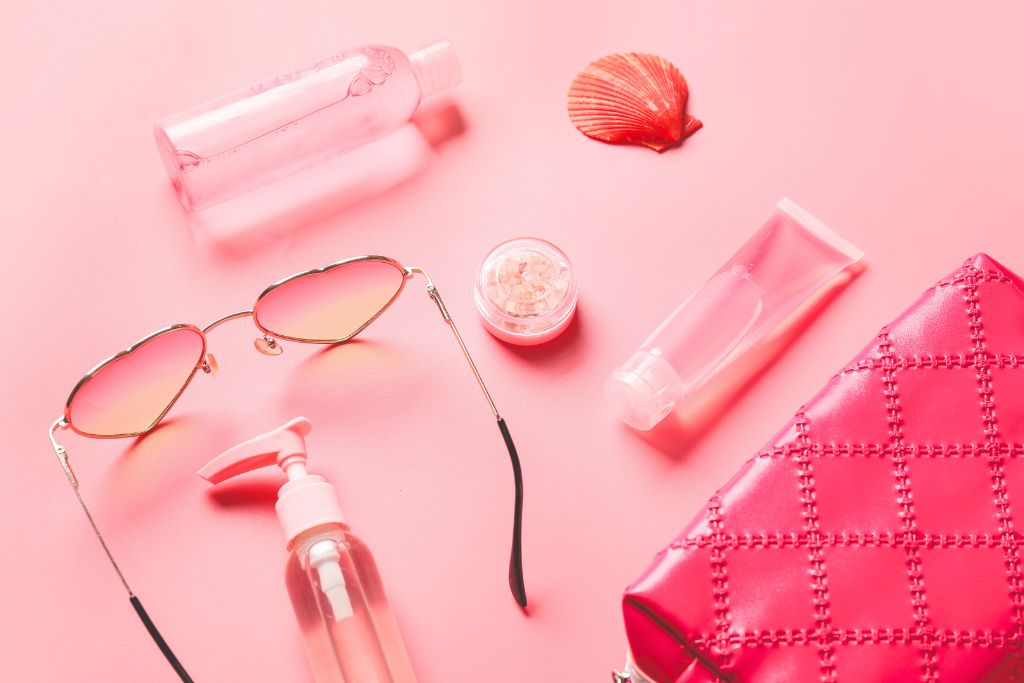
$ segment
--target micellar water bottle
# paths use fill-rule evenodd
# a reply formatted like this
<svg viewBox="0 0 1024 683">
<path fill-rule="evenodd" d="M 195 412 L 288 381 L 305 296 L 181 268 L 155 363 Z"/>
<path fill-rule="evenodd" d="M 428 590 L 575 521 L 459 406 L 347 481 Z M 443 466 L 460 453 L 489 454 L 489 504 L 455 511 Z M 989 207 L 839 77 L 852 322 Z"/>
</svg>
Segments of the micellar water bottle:
<svg viewBox="0 0 1024 683">
<path fill-rule="evenodd" d="M 461 81 L 460 65 L 451 43 L 444 41 L 406 55 L 396 48 L 374 45 L 351 49 L 305 68 L 261 82 L 159 121 L 155 127 L 156 142 L 168 174 L 185 209 L 198 211 L 297 172 L 326 159 L 393 132 L 410 119 L 422 99 L 450 87 Z"/>
</svg>

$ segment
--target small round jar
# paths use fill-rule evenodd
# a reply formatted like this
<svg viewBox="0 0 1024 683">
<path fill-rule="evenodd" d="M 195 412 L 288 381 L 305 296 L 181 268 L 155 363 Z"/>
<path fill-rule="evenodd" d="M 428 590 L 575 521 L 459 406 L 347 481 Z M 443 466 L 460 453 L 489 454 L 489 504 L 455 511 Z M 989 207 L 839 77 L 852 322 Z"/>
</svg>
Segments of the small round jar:
<svg viewBox="0 0 1024 683">
<path fill-rule="evenodd" d="M 568 259 L 562 251 L 549 242 L 535 238 L 516 238 L 498 245 L 483 260 L 477 276 L 474 298 L 485 326 L 498 339 L 517 345 L 535 345 L 554 339 L 568 327 L 575 313 L 577 300 L 576 278 Z"/>
</svg>

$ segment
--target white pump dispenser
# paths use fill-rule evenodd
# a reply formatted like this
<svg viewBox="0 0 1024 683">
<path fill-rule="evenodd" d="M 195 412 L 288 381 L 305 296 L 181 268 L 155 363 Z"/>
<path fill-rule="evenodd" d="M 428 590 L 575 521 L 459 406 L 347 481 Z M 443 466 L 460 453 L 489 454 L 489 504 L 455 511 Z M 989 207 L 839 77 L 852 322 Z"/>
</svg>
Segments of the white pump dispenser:
<svg viewBox="0 0 1024 683">
<path fill-rule="evenodd" d="M 311 422 L 301 416 L 274 430 L 229 449 L 202 468 L 198 474 L 215 485 L 249 471 L 276 464 L 289 478 L 279 491 L 276 511 L 292 554 L 285 577 L 317 682 L 412 683 L 416 681 L 398 628 L 385 595 L 375 563 L 366 546 L 351 531 L 343 518 L 334 487 L 321 476 L 307 473 L 305 437 L 311 430 Z"/>
</svg>

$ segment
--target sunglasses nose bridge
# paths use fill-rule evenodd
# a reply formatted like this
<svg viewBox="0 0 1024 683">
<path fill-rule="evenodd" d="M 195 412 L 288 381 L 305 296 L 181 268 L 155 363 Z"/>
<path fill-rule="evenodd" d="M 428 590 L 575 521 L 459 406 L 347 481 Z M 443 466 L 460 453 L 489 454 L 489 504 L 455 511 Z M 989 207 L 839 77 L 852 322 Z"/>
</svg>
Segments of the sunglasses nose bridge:
<svg viewBox="0 0 1024 683">
<path fill-rule="evenodd" d="M 208 335 L 213 330 L 227 322 L 234 320 L 253 316 L 253 309 L 247 309 L 247 310 L 236 312 L 222 317 L 211 323 L 202 329 L 204 336 Z"/>
</svg>

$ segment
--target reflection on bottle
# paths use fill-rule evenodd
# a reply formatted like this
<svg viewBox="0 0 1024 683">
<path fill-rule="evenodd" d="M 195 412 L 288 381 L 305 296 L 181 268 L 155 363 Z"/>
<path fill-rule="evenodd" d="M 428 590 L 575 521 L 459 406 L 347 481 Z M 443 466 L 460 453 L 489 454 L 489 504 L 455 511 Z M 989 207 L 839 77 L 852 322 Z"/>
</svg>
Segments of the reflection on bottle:
<svg viewBox="0 0 1024 683">
<path fill-rule="evenodd" d="M 383 194 L 420 173 L 437 156 L 434 149 L 415 124 L 407 124 L 388 136 L 325 160 L 302 171 L 191 215 L 191 225 L 198 241 L 223 249 L 242 248 L 251 249 L 270 239 L 285 236 L 303 227 L 324 219 L 345 209 Z"/>
</svg>

